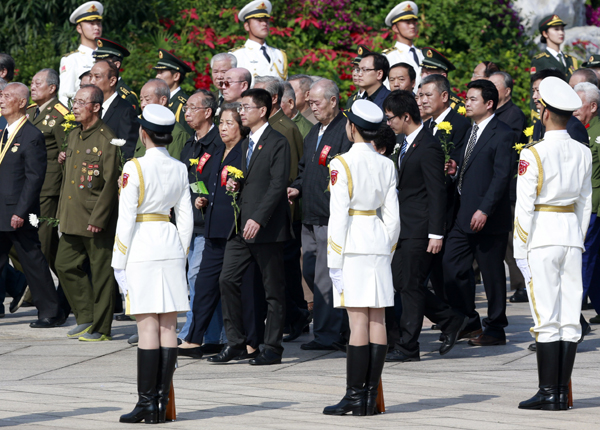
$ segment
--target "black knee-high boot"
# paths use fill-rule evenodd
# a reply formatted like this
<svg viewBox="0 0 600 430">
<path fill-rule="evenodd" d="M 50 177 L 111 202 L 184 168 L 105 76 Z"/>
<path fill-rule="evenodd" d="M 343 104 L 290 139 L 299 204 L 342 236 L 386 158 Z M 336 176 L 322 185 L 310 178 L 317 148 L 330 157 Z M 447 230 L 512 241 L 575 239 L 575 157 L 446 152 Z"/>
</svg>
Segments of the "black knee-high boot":
<svg viewBox="0 0 600 430">
<path fill-rule="evenodd" d="M 137 382 L 139 399 L 133 411 L 120 417 L 120 422 L 127 423 L 138 423 L 145 419 L 145 423 L 157 423 L 158 419 L 157 392 L 157 377 L 160 353 L 159 349 L 147 350 L 138 348 L 137 355 Z"/>
<path fill-rule="evenodd" d="M 536 351 L 539 383 L 539 390 L 531 399 L 524 401 L 519 404 L 519 409 L 559 410 L 559 395 L 558 388 L 559 364 L 560 342 L 556 342 L 544 343 L 536 342 L 537 347 Z"/>
<path fill-rule="evenodd" d="M 350 412 L 354 415 L 365 416 L 365 384 L 366 376 L 369 364 L 370 349 L 370 345 L 358 346 L 348 345 L 347 350 L 347 389 L 346 394 L 338 404 L 324 408 L 323 413 L 329 415 L 343 415 Z"/>
<path fill-rule="evenodd" d="M 177 360 L 178 348 L 168 348 L 160 347 L 160 363 L 158 371 L 157 385 L 158 405 L 158 423 L 166 423 L 166 411 L 169 400 L 170 390 L 172 380 Z"/>
<path fill-rule="evenodd" d="M 373 415 L 378 412 L 376 409 L 376 401 L 378 394 L 378 388 L 388 348 L 388 345 L 372 344 L 371 342 L 370 347 L 370 360 L 366 380 L 366 415 Z"/>
<path fill-rule="evenodd" d="M 577 350 L 577 342 L 560 341 L 559 370 L 559 400 L 560 410 L 568 410 L 568 393 L 569 389 L 568 385 L 571 378 L 573 368 Z"/>
</svg>

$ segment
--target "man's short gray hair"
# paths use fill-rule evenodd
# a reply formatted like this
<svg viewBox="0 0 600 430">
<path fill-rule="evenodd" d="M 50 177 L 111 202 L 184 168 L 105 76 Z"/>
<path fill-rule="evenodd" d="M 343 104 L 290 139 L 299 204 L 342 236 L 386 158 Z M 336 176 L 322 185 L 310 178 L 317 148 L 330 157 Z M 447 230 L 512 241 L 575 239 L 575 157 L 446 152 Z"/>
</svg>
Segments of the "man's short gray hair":
<svg viewBox="0 0 600 430">
<path fill-rule="evenodd" d="M 212 69 L 215 62 L 222 61 L 229 61 L 230 63 L 230 68 L 237 68 L 237 58 L 233 55 L 229 53 L 220 53 L 215 55 L 211 58 L 210 65 L 211 69 Z"/>
<path fill-rule="evenodd" d="M 511 93 L 512 95 L 513 85 L 513 80 L 512 76 L 508 73 L 503 71 L 499 71 L 491 74 L 490 77 L 495 76 L 495 75 L 502 76 L 504 83 L 505 87 L 511 89 Z"/>
<path fill-rule="evenodd" d="M 288 82 L 294 81 L 297 80 L 299 81 L 299 86 L 302 91 L 305 92 L 309 91 L 311 86 L 313 83 L 313 81 L 310 76 L 309 76 L 305 74 L 296 74 L 298 75 L 293 75 L 288 78 Z"/>
<path fill-rule="evenodd" d="M 5 90 L 9 87 L 15 87 L 15 89 L 18 93 L 20 97 L 28 101 L 30 96 L 29 89 L 25 84 L 18 82 L 12 82 L 7 84 L 4 88 Z"/>
<path fill-rule="evenodd" d="M 272 97 L 277 94 L 278 99 L 278 103 L 281 104 L 281 100 L 283 96 L 283 89 L 282 82 L 283 82 L 280 78 L 271 76 L 256 76 L 254 79 L 255 86 L 257 84 L 265 84 L 265 89 Z"/>
<path fill-rule="evenodd" d="M 578 93 L 585 93 L 585 101 L 588 103 L 595 102 L 600 108 L 600 89 L 592 83 L 586 82 L 582 82 L 574 86 L 574 90 Z"/>
<path fill-rule="evenodd" d="M 429 75 L 422 79 L 420 85 L 421 89 L 425 84 L 434 84 L 440 96 L 443 92 L 447 92 L 450 97 L 450 84 L 447 78 L 442 75 L 432 74 L 434 75 Z"/>
<path fill-rule="evenodd" d="M 296 103 L 296 99 L 294 90 L 292 86 L 289 82 L 282 82 L 283 90 L 282 102 L 285 102 L 291 99 L 293 100 L 294 104 Z"/>
<path fill-rule="evenodd" d="M 154 93 L 158 98 L 165 97 L 166 97 L 168 101 L 170 98 L 170 89 L 168 85 L 164 80 L 158 78 L 155 78 L 148 80 L 145 85 L 152 84 L 156 85 L 155 86 Z"/>
<path fill-rule="evenodd" d="M 337 85 L 334 81 L 328 79 L 322 78 L 315 82 L 311 85 L 311 89 L 312 89 L 318 86 L 323 88 L 323 93 L 325 100 L 329 100 L 333 97 L 335 97 L 337 106 L 339 104 L 339 100 L 340 94 L 339 89 Z"/>
<path fill-rule="evenodd" d="M 46 83 L 48 86 L 53 85 L 56 87 L 55 93 L 58 93 L 59 85 L 59 74 L 53 69 L 49 68 L 45 68 L 41 70 L 37 73 L 46 72 Z"/>
</svg>

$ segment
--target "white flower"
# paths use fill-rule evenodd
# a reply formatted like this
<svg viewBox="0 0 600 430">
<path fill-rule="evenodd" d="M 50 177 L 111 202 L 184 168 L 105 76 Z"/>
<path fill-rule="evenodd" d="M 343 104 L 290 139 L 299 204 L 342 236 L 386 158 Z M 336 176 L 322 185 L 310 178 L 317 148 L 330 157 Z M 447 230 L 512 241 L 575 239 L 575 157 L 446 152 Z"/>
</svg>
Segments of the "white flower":
<svg viewBox="0 0 600 430">
<path fill-rule="evenodd" d="M 401 145 L 398 143 L 397 143 L 394 148 L 393 153 L 393 155 L 397 153 L 401 148 Z"/>
<path fill-rule="evenodd" d="M 29 221 L 31 225 L 37 228 L 39 224 L 39 220 L 36 214 L 31 213 L 30 215 L 29 213 Z"/>
<path fill-rule="evenodd" d="M 115 146 L 121 147 L 121 146 L 125 145 L 126 141 L 125 139 L 112 139 L 110 143 Z"/>
<path fill-rule="evenodd" d="M 598 136 L 595 141 L 595 143 L 596 143 L 600 144 L 600 136 Z"/>
</svg>

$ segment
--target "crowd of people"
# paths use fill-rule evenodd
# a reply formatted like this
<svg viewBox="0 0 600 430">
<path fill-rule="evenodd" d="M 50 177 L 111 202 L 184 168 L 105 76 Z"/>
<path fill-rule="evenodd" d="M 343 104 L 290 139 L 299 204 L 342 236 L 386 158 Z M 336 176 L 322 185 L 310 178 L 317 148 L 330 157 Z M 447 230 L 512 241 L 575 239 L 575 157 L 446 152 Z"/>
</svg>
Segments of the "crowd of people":
<svg viewBox="0 0 600 430">
<path fill-rule="evenodd" d="M 136 320 L 139 333 L 128 340 L 138 346 L 138 405 L 122 422 L 163 422 L 176 356 L 198 359 L 209 354 L 208 363 L 248 360 L 251 365 L 281 364 L 285 343 L 294 341 L 311 328 L 315 338 L 299 346 L 305 350 L 341 350 L 348 354 L 348 391 L 340 404 L 325 409 L 324 414 L 374 414 L 383 362 L 420 361 L 419 339 L 425 315 L 440 332 L 440 355 L 448 354 L 460 339 L 480 348 L 506 344 L 507 263 L 513 302 L 530 302 L 536 342 L 529 347 L 547 360 L 540 364 L 540 391 L 524 408 L 563 409 L 574 358 L 574 346 L 590 331 L 580 309 L 591 305 L 600 314 L 600 221 L 596 222 L 600 196 L 600 174 L 597 144 L 600 140 L 600 56 L 593 56 L 579 68 L 576 59 L 561 51 L 565 23 L 555 14 L 538 23 L 545 50 L 531 59 L 532 114 L 530 120 L 512 100 L 513 77 L 498 64 L 484 60 L 476 66 L 464 100 L 453 93 L 447 76 L 456 68 L 436 47 L 414 47 L 419 29 L 418 5 L 403 0 L 385 18 L 396 39 L 395 45 L 379 54 L 360 44 L 352 66 L 352 80 L 358 89 L 344 104 L 335 81 L 320 76 L 289 75 L 285 52 L 267 45 L 271 2 L 259 0 L 247 4 L 238 14 L 249 39 L 239 48 L 215 55 L 210 62 L 214 92 L 199 90 L 188 96 L 180 87 L 191 68 L 172 52 L 160 49 L 155 67 L 156 77 L 143 84 L 139 97 L 118 75 L 129 53 L 125 47 L 102 36 L 103 5 L 95 0 L 79 6 L 69 18 L 81 37 L 78 49 L 62 58 L 59 70 L 41 69 L 28 85 L 13 81 L 16 64 L 8 54 L 0 54 L 0 184 L 0 301 L 11 295 L 10 313 L 29 303 L 38 309 L 32 328 L 60 327 L 72 312 L 77 322 L 65 336 L 87 342 L 110 341 L 113 320 Z M 568 143 L 581 142 L 577 148 L 555 150 L 579 155 L 563 165 L 541 166 L 553 157 L 534 143 L 557 137 Z M 569 266 L 563 292 L 534 292 L 531 278 L 560 286 L 560 276 L 548 269 L 553 264 Z M 487 317 L 481 318 L 475 307 L 476 285 L 482 281 L 487 299 Z M 549 220 L 560 212 L 575 213 L 578 218 L 569 228 Z M 552 245 L 571 247 L 567 257 L 545 249 Z M 185 324 L 176 332 L 176 312 L 186 312 Z M 531 248 L 545 265 L 526 263 Z M 556 301 L 563 300 L 564 318 L 555 315 Z M 555 177 L 563 173 L 574 185 L 569 188 Z M 562 375 L 559 383 L 547 382 L 552 372 Z M 555 233 L 564 234 L 564 241 L 551 242 Z"/>
</svg>

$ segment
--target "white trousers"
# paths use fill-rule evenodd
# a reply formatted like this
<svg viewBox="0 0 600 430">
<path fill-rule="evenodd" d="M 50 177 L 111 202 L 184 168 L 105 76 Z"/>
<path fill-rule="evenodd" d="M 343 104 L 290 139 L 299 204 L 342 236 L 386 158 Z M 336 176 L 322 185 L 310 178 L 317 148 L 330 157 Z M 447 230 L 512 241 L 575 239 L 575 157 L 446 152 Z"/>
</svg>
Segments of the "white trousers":
<svg viewBox="0 0 600 430">
<path fill-rule="evenodd" d="M 581 335 L 581 327 L 579 322 L 582 299 L 582 249 L 577 247 L 555 246 L 545 246 L 529 250 L 528 258 L 532 279 L 527 289 L 530 306 L 535 325 L 530 331 L 537 341 L 543 343 L 559 341 L 577 342 Z"/>
</svg>

